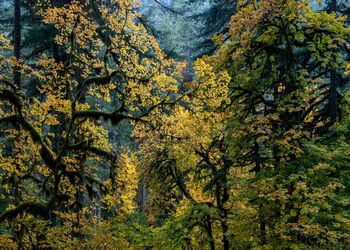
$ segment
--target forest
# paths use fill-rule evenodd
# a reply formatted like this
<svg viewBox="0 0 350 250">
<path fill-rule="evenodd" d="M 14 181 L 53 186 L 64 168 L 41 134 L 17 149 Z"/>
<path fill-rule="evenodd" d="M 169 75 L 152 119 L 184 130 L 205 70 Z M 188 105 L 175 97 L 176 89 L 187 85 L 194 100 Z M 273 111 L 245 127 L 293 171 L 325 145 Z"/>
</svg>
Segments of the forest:
<svg viewBox="0 0 350 250">
<path fill-rule="evenodd" d="M 296 249 L 350 249 L 350 1 L 344 0 L 0 0 L 0 249 Z"/>
</svg>

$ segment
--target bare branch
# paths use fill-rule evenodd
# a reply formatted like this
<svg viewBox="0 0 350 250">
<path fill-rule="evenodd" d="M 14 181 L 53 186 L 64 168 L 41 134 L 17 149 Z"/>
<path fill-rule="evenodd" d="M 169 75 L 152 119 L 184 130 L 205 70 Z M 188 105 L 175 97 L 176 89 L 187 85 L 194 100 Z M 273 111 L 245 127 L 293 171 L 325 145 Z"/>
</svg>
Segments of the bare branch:
<svg viewBox="0 0 350 250">
<path fill-rule="evenodd" d="M 183 13 L 178 12 L 178 11 L 171 8 L 167 6 L 166 6 L 159 1 L 158 0 L 154 0 L 155 2 L 163 8 L 170 12 L 175 14 L 178 15 L 182 15 Z"/>
</svg>

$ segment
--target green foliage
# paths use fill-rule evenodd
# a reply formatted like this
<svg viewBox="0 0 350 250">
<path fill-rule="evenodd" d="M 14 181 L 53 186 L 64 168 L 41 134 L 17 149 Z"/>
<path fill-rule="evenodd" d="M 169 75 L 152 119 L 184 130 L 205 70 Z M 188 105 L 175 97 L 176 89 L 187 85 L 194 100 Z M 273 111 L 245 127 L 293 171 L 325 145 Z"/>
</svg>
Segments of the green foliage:
<svg viewBox="0 0 350 250">
<path fill-rule="evenodd" d="M 169 206 L 162 209 L 175 212 L 161 228 L 169 232 L 169 245 L 173 239 L 170 235 L 177 235 L 173 247 L 185 247 L 184 235 L 189 235 L 189 241 L 193 244 L 199 240 L 198 231 L 206 236 L 203 244 L 196 247 L 221 247 L 228 249 L 233 246 L 248 248 L 326 248 L 336 245 L 337 249 L 348 245 L 349 219 L 347 194 L 349 182 L 344 176 L 348 175 L 347 140 L 335 131 L 345 126 L 348 114 L 344 107 L 348 107 L 347 99 L 337 94 L 336 107 L 341 125 L 331 127 L 330 116 L 330 69 L 339 72 L 341 81 L 347 81 L 343 74 L 347 63 L 342 53 L 343 45 L 349 41 L 349 30 L 345 23 L 345 18 L 339 17 L 334 13 L 314 12 L 307 1 L 291 1 L 239 1 L 236 13 L 232 16 L 229 28 L 230 37 L 215 36 L 213 40 L 219 46 L 215 54 L 198 60 L 195 64 L 196 78 L 190 85 L 189 98 L 175 108 L 172 114 L 163 116 L 161 121 L 155 121 L 153 127 L 162 127 L 143 137 L 142 152 L 146 157 L 143 166 L 151 191 L 151 196 L 166 200 L 178 191 L 184 196 L 179 200 L 173 199 Z M 204 205 L 211 211 L 204 215 L 198 208 Z M 149 203 L 157 211 L 161 208 Z M 174 231 L 169 224 L 181 231 Z"/>
</svg>

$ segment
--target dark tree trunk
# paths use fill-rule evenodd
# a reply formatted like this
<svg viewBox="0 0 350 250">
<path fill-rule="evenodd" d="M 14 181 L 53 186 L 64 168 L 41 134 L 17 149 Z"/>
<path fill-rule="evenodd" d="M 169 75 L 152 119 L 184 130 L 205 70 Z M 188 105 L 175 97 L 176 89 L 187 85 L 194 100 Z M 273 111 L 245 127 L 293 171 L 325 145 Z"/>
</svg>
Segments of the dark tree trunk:
<svg viewBox="0 0 350 250">
<path fill-rule="evenodd" d="M 16 59 L 20 59 L 21 55 L 21 9 L 21 5 L 20 0 L 14 0 L 14 31 L 13 35 L 14 45 L 14 55 Z M 14 84 L 20 87 L 21 83 L 21 77 L 20 68 L 18 67 L 14 67 Z"/>
<path fill-rule="evenodd" d="M 330 122 L 332 126 L 337 120 L 337 100 L 336 102 L 337 94 L 336 77 L 336 73 L 333 69 L 331 72 L 330 87 L 329 104 L 329 108 Z"/>
<path fill-rule="evenodd" d="M 229 196 L 228 189 L 226 184 L 228 183 L 227 177 L 228 173 L 228 168 L 231 164 L 231 162 L 227 160 L 224 160 L 225 174 L 224 179 L 223 177 L 222 183 L 224 183 L 224 185 L 220 185 L 222 192 L 221 202 L 218 203 L 222 221 L 221 222 L 222 234 L 223 232 L 223 238 L 224 250 L 229 250 L 230 248 L 230 244 L 226 234 L 227 234 L 228 230 L 228 226 L 227 222 L 228 216 L 228 212 L 226 208 L 225 207 L 226 202 L 229 200 Z"/>
<path fill-rule="evenodd" d="M 211 250 L 215 250 L 215 245 L 212 229 L 211 220 L 210 222 L 210 218 L 211 217 L 207 216 L 206 221 L 206 230 L 209 238 L 209 242 L 210 248 Z"/>
<path fill-rule="evenodd" d="M 19 60 L 21 56 L 21 7 L 20 0 L 14 0 L 14 24 L 13 35 L 14 51 L 14 55 L 17 60 Z M 21 78 L 20 67 L 16 66 L 13 69 L 13 80 L 14 84 L 20 88 L 21 86 Z M 15 232 L 16 237 L 19 248 L 23 248 L 22 242 L 23 232 L 23 226 L 21 222 L 20 224 L 20 230 Z M 14 181 L 15 190 L 14 191 L 15 201 L 14 201 L 16 206 L 18 206 L 20 202 L 20 194 L 18 191 L 18 182 Z M 17 180 L 17 174 L 13 179 Z"/>
<path fill-rule="evenodd" d="M 337 91 L 336 74 L 335 70 L 332 69 L 330 75 L 330 90 L 329 99 L 328 104 L 329 102 L 329 110 L 330 124 L 333 125 L 337 120 L 337 100 L 336 102 L 337 95 Z M 337 1 L 335 0 L 329 0 L 327 3 L 327 13 L 331 13 L 335 11 L 336 11 Z M 335 60 L 335 57 L 333 57 L 333 60 Z"/>
<path fill-rule="evenodd" d="M 224 250 L 230 250 L 230 246 L 229 241 L 226 235 L 226 234 L 228 230 L 228 226 L 226 222 L 226 220 L 222 222 L 221 225 L 223 233 L 223 238 Z M 227 217 L 227 212 L 226 214 L 226 219 Z"/>
<path fill-rule="evenodd" d="M 260 218 L 260 234 L 261 244 L 264 245 L 266 244 L 266 224 L 264 218 Z"/>
</svg>

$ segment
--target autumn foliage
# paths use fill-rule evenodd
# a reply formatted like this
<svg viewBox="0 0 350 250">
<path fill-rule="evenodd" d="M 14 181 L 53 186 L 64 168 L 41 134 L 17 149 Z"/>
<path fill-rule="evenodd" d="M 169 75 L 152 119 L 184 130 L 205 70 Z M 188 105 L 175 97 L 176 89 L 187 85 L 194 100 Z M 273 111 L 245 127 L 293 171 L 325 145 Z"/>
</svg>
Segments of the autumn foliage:
<svg viewBox="0 0 350 250">
<path fill-rule="evenodd" d="M 120 149 L 117 153 L 109 141 L 108 129 L 118 126 L 125 120 L 142 122 L 143 117 L 151 116 L 169 100 L 178 87 L 174 83 L 175 65 L 171 60 L 167 60 L 154 39 L 148 34 L 143 26 L 134 22 L 138 15 L 134 10 L 135 1 L 116 1 L 111 9 L 102 1 L 95 3 L 93 7 L 87 2 L 73 1 L 68 5 L 60 7 L 40 2 L 36 5 L 37 13 L 47 25 L 53 25 L 56 31 L 55 42 L 63 50 L 64 60 L 45 54 L 37 56 L 34 62 L 28 65 L 11 57 L 1 61 L 1 125 L 2 129 L 1 180 L 5 195 L 10 201 L 8 208 L 0 215 L 0 220 L 7 228 L 14 228 L 12 237 L 7 238 L 7 244 L 15 240 L 18 247 L 60 246 L 66 248 L 87 246 L 96 242 L 82 240 L 85 236 L 100 238 L 100 234 L 94 227 L 98 225 L 104 228 L 104 222 L 96 222 L 99 218 L 92 218 L 91 210 L 96 206 L 105 209 L 113 209 L 121 220 L 135 208 L 133 200 L 137 186 L 136 159 L 128 149 Z M 39 93 L 36 97 L 29 97 L 26 89 L 11 82 L 12 68 L 17 65 L 21 68 L 22 81 L 31 81 Z M 99 243 L 117 247 L 120 241 L 112 238 L 105 242 L 99 238 Z M 2 34 L 1 39 L 2 51 L 13 49 Z"/>
<path fill-rule="evenodd" d="M 157 249 L 225 249 L 246 248 L 268 249 L 347 248 L 350 243 L 349 193 L 350 189 L 349 174 L 350 120 L 347 88 L 334 87 L 335 79 L 346 81 L 348 59 L 347 52 L 350 32 L 346 18 L 329 11 L 316 12 L 306 0 L 284 0 L 239 1 L 228 25 L 228 31 L 213 37 L 216 48 L 215 53 L 198 58 L 194 64 L 194 80 L 181 86 L 182 70 L 186 64 L 166 57 L 136 11 L 140 3 L 132 0 L 94 1 L 71 1 L 65 5 L 38 0 L 33 7 L 37 16 L 55 31 L 54 41 L 61 54 L 48 52 L 37 54 L 28 61 L 12 57 L 12 44 L 5 34 L 0 34 L 0 176 L 2 200 L 8 205 L 0 215 L 1 231 L 0 244 L 7 248 L 96 248 L 119 249 L 150 247 Z M 111 130 L 132 126 L 136 147 L 116 147 L 111 136 Z M 140 185 L 147 187 L 147 204 L 142 210 L 146 223 L 140 223 L 135 196 Z M 22 85 L 12 82 L 14 71 L 20 69 Z M 25 86 L 33 86 L 37 93 L 33 96 Z"/>
</svg>

